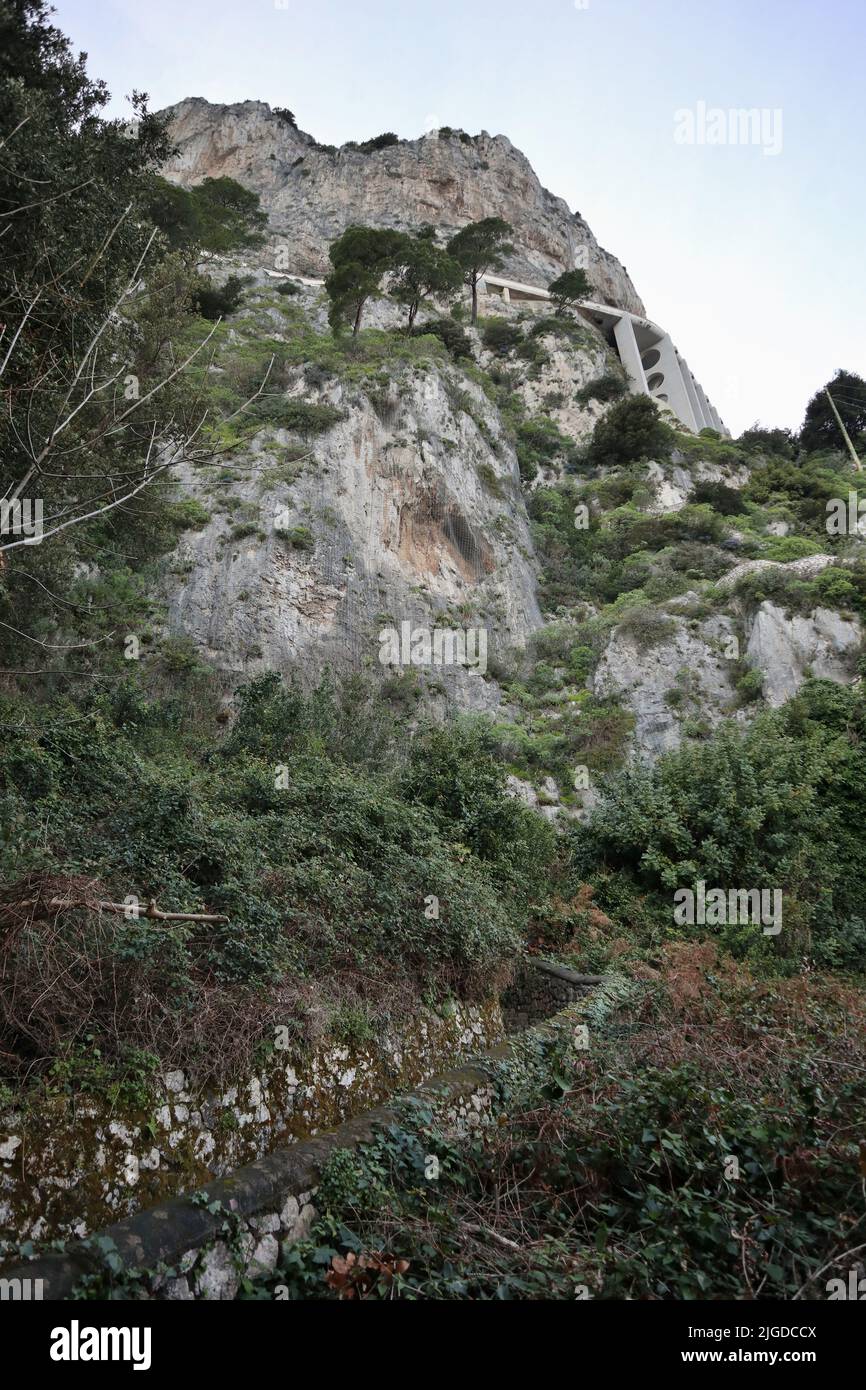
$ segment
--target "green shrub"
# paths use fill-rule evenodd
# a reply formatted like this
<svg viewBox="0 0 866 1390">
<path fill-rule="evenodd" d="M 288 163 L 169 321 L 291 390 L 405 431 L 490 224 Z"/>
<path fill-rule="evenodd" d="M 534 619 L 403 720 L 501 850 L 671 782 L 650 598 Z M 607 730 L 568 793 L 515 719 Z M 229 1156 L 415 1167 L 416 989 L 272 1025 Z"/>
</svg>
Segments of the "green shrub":
<svg viewBox="0 0 866 1390">
<path fill-rule="evenodd" d="M 171 504 L 168 516 L 171 525 L 179 531 L 187 529 L 201 529 L 210 521 L 210 514 L 199 500 L 192 498 L 185 498 Z"/>
<path fill-rule="evenodd" d="M 673 931 L 673 893 L 676 888 L 695 888 L 698 881 L 724 888 L 780 888 L 783 894 L 784 924 L 778 937 L 766 937 L 751 923 L 709 927 L 733 953 L 787 961 L 793 969 L 804 953 L 824 963 L 859 969 L 866 967 L 866 937 L 861 930 L 862 908 L 858 886 L 866 867 L 866 844 L 859 830 L 864 816 L 866 703 L 860 691 L 813 680 L 781 710 L 764 713 L 746 730 L 726 725 L 705 741 L 664 755 L 652 769 L 631 767 L 609 786 L 589 830 L 574 832 L 575 874 L 600 884 L 600 902 L 610 910 L 640 894 L 642 927 L 666 933 Z"/>
<path fill-rule="evenodd" d="M 389 704 L 407 714 L 411 714 L 416 708 L 423 693 L 417 672 L 413 671 L 399 671 L 385 678 L 382 683 L 381 689 L 383 697 Z"/>
<path fill-rule="evenodd" d="M 764 569 L 744 575 L 735 586 L 738 595 L 754 606 L 769 600 L 791 612 L 809 613 L 819 606 L 825 606 L 849 609 L 866 618 L 866 568 L 861 561 L 840 566 L 829 566 L 810 579 L 790 572 L 784 569 Z"/>
<path fill-rule="evenodd" d="M 174 635 L 165 638 L 161 644 L 159 654 L 162 665 L 167 671 L 175 673 L 193 671 L 201 668 L 202 664 L 198 650 L 192 640 L 182 635 Z M 146 717 L 146 706 L 139 712 Z"/>
<path fill-rule="evenodd" d="M 493 495 L 500 498 L 505 495 L 505 491 L 502 478 L 496 472 L 490 463 L 484 462 L 477 466 L 477 472 L 485 487 Z"/>
<path fill-rule="evenodd" d="M 473 358 L 472 343 L 468 335 L 457 321 L 455 309 L 453 316 L 429 321 L 414 327 L 413 333 L 417 336 L 431 335 L 437 337 L 443 344 L 454 360 Z"/>
<path fill-rule="evenodd" d="M 614 372 L 606 372 L 591 381 L 577 392 L 575 399 L 580 406 L 585 407 L 593 400 L 603 403 L 619 400 L 628 391 L 628 385 L 623 376 Z"/>
<path fill-rule="evenodd" d="M 263 403 L 255 402 L 255 414 L 276 428 L 281 428 L 308 437 L 326 432 L 345 418 L 345 412 L 341 408 L 325 403 L 317 403 L 294 399 L 281 398 L 277 400 L 266 398 Z"/>
<path fill-rule="evenodd" d="M 348 141 L 345 147 L 362 153 L 372 153 L 399 143 L 399 137 L 393 132 L 385 132 L 377 136 L 362 142 Z"/>
<path fill-rule="evenodd" d="M 519 323 L 504 317 L 498 317 L 485 320 L 482 331 L 482 340 L 485 347 L 499 356 L 506 356 L 523 341 L 523 331 Z"/>
<path fill-rule="evenodd" d="M 350 987 L 352 1000 L 374 999 L 397 1013 L 451 993 L 486 998 L 515 952 L 533 888 L 542 892 L 553 841 L 549 827 L 505 796 L 491 734 L 439 731 L 413 748 L 404 787 L 399 786 L 399 761 L 407 735 L 394 729 L 395 712 L 351 682 L 340 698 L 326 682 L 309 698 L 268 674 L 240 689 L 235 722 L 224 739 L 181 700 L 149 701 L 128 684 L 92 694 L 80 709 L 63 700 L 37 709 L 6 701 L 0 712 L 4 757 L 0 775 L 0 871 L 7 886 L 46 871 L 57 884 L 83 876 L 93 897 L 155 896 L 163 908 L 227 914 L 228 923 L 140 924 L 133 936 L 123 918 L 73 911 L 54 924 L 59 955 L 38 927 L 5 958 L 17 988 L 0 996 L 0 1060 L 3 1072 L 43 1071 L 87 1029 L 108 1062 L 145 1043 L 164 1066 L 175 1060 L 205 1074 L 250 1061 L 248 1047 L 268 1040 L 275 1008 L 304 1034 L 304 997 L 331 998 Z M 178 690 L 191 689 L 198 657 L 191 643 L 164 644 L 162 671 Z M 440 919 L 431 923 L 423 910 L 429 892 L 440 899 Z M 45 989 L 57 969 L 78 992 Z M 234 1020 L 225 1037 L 210 1030 L 217 1018 Z M 381 773 L 384 751 L 398 775 L 390 782 Z M 22 1025 L 17 1001 L 24 999 L 30 1023 Z"/>
<path fill-rule="evenodd" d="M 762 557 L 776 562 L 785 563 L 823 552 L 824 548 L 821 544 L 806 537 L 797 535 L 788 535 L 783 537 L 772 537 L 765 542 Z"/>
<path fill-rule="evenodd" d="M 826 1296 L 828 1274 L 847 1286 L 850 1256 L 837 1234 L 860 1219 L 856 1134 L 866 1098 L 863 994 L 813 974 L 769 993 L 765 984 L 704 946 L 661 953 L 650 984 L 597 991 L 590 1007 L 591 1049 L 575 1055 L 571 1024 L 523 1040 L 516 1055 L 493 1075 L 495 1123 L 460 1138 L 425 1103 L 416 1103 L 354 1151 L 340 1150 L 327 1162 L 318 1192 L 316 1225 L 280 1268 L 249 1296 L 272 1299 L 275 1285 L 287 1285 L 294 1299 L 574 1301 L 577 1296 L 611 1300 L 779 1300 Z M 430 1181 L 430 1157 L 436 1158 L 436 1181 Z"/>
<path fill-rule="evenodd" d="M 231 540 L 235 541 L 244 539 L 253 536 L 257 536 L 263 540 L 265 534 L 260 528 L 256 522 L 248 520 L 236 523 L 229 529 L 229 536 Z"/>
<path fill-rule="evenodd" d="M 793 463 L 784 457 L 771 455 L 760 466 L 753 469 L 749 482 L 743 493 L 745 499 L 763 505 L 781 503 L 787 507 L 801 526 L 826 543 L 827 502 L 833 499 L 846 497 L 851 483 L 850 469 L 843 461 L 836 461 L 832 468 L 823 458 L 807 459 Z"/>
<path fill-rule="evenodd" d="M 618 621 L 618 629 L 633 640 L 641 651 L 660 645 L 673 635 L 676 629 L 676 623 L 671 617 L 661 612 L 650 603 L 644 603 L 625 609 Z"/>
<path fill-rule="evenodd" d="M 866 565 L 861 561 L 855 561 L 841 566 L 828 567 L 820 572 L 811 582 L 809 589 L 814 602 L 813 606 L 821 605 L 849 609 L 858 614 L 862 620 L 866 620 Z"/>
<path fill-rule="evenodd" d="M 574 444 L 559 428 L 555 422 L 547 418 L 539 416 L 522 420 L 518 423 L 516 431 L 516 448 L 521 475 L 524 481 L 531 481 L 536 477 L 540 466 L 552 464 L 559 459 L 565 467 L 576 458 L 576 450 Z"/>
<path fill-rule="evenodd" d="M 550 336 L 566 339 L 575 346 L 590 345 L 597 346 L 597 340 L 586 326 L 579 319 L 569 315 L 561 316 L 554 315 L 535 319 L 529 331 L 529 337 L 533 339 Z"/>
<path fill-rule="evenodd" d="M 751 454 L 777 455 L 787 459 L 793 458 L 795 450 L 794 440 L 790 429 L 766 429 L 756 426 L 742 433 L 736 442 Z"/>
<path fill-rule="evenodd" d="M 529 363 L 533 375 L 538 376 L 542 368 L 549 364 L 550 358 L 541 341 L 530 334 L 516 346 L 515 355 L 523 361 Z"/>
<path fill-rule="evenodd" d="M 153 223 L 163 231 L 172 247 L 184 250 L 197 247 L 221 254 L 242 248 L 261 246 L 264 239 L 263 229 L 267 222 L 267 214 L 261 210 L 259 196 L 229 177 L 207 178 L 191 189 L 185 189 L 160 177 L 154 177 L 146 210 Z"/>
<path fill-rule="evenodd" d="M 695 503 L 708 505 L 716 512 L 721 515 L 735 515 L 744 513 L 747 509 L 739 490 L 731 487 L 722 482 L 698 481 L 693 488 L 692 499 Z"/>
<path fill-rule="evenodd" d="M 839 609 L 848 609 L 857 608 L 862 601 L 863 595 L 863 587 L 861 583 L 859 592 L 852 573 L 840 567 L 832 566 L 825 569 L 814 579 L 814 590 L 823 606 Z"/>
<path fill-rule="evenodd" d="M 196 311 L 204 318 L 213 321 L 233 314 L 241 304 L 246 280 L 235 275 L 230 275 L 223 286 L 219 287 L 205 277 L 200 277 L 196 282 L 193 289 L 193 300 Z"/>
<path fill-rule="evenodd" d="M 554 837 L 550 826 L 505 793 L 505 773 L 496 761 L 497 739 L 486 721 L 469 719 L 445 728 L 434 728 L 415 741 L 400 785 L 405 798 L 428 809 L 450 840 L 467 846 L 481 860 L 490 863 L 499 879 L 524 895 L 524 902 L 543 892 L 545 869 L 553 855 Z"/>
<path fill-rule="evenodd" d="M 670 456 L 674 439 L 673 431 L 661 418 L 654 402 L 643 394 L 629 395 L 619 402 L 596 424 L 588 451 L 588 460 L 595 465 L 625 464 L 645 459 L 665 460 Z"/>
<path fill-rule="evenodd" d="M 756 669 L 752 669 L 745 672 L 736 682 L 736 688 L 744 703 L 748 703 L 760 699 L 763 693 L 764 679 L 760 671 Z"/>
<path fill-rule="evenodd" d="M 292 548 L 305 551 L 314 550 L 315 540 L 310 528 L 302 524 L 283 529 L 278 532 Z"/>
<path fill-rule="evenodd" d="M 722 551 L 699 541 L 684 540 L 679 542 L 670 557 L 670 563 L 673 569 L 702 579 L 716 580 L 729 570 L 733 562 L 730 557 Z"/>
</svg>

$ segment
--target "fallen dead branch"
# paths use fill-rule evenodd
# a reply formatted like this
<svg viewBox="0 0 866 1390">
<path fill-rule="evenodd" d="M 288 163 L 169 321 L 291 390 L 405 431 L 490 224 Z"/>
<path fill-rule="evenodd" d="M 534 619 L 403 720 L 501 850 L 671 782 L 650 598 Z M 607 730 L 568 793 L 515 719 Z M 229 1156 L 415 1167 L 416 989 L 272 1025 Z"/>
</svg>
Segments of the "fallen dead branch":
<svg viewBox="0 0 866 1390">
<path fill-rule="evenodd" d="M 16 908 L 42 908 L 54 910 L 67 910 L 79 907 L 123 914 L 131 920 L 147 919 L 169 921 L 184 921 L 228 923 L 229 917 L 219 914 L 171 912 L 161 910 L 157 907 L 155 899 L 150 899 L 145 909 L 129 904 L 83 898 L 67 898 L 52 897 L 51 899 L 39 898 L 21 900 L 15 903 Z"/>
</svg>

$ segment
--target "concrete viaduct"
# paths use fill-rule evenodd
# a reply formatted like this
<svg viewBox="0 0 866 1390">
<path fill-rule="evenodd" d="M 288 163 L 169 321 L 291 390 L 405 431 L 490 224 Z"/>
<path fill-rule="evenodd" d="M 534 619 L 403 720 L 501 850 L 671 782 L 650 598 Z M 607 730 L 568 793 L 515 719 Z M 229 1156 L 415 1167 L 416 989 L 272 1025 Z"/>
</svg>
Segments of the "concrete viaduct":
<svg viewBox="0 0 866 1390">
<path fill-rule="evenodd" d="M 697 432 L 704 428 L 711 428 L 728 437 L 730 432 L 666 332 L 647 319 L 610 306 L 584 301 L 577 307 L 605 336 L 618 353 L 634 393 L 644 393 L 673 412 L 688 429 Z M 506 302 L 550 300 L 548 290 L 487 274 L 479 284 L 479 292 L 500 297 Z"/>
<path fill-rule="evenodd" d="M 666 332 L 647 319 L 620 309 L 585 300 L 578 307 L 616 349 L 627 375 L 633 393 L 643 393 L 670 410 L 690 430 L 698 434 L 702 428 L 711 428 L 728 437 L 730 432 Z M 478 286 L 479 294 L 499 297 L 505 302 L 549 302 L 549 292 L 545 289 L 502 278 L 486 273 Z M 289 278 L 311 286 L 323 286 L 324 280 L 291 274 Z M 267 270 L 269 277 L 285 279 L 286 274 Z"/>
</svg>

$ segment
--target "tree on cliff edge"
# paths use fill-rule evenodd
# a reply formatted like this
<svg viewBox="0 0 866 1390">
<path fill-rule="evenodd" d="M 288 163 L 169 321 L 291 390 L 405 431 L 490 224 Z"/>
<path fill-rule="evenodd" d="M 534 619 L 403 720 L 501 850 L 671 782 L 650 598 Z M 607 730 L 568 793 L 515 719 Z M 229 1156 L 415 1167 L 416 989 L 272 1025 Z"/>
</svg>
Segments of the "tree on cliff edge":
<svg viewBox="0 0 866 1390">
<path fill-rule="evenodd" d="M 394 268 L 405 235 L 395 231 L 354 225 L 349 227 L 330 246 L 329 255 L 334 268 L 325 279 L 325 288 L 330 300 L 329 321 L 334 332 L 339 332 L 347 321 L 352 319 L 354 337 L 359 332 L 364 306 L 370 297 L 378 293 L 384 273 Z"/>
<path fill-rule="evenodd" d="M 507 256 L 513 252 L 514 247 L 505 240 L 513 233 L 512 225 L 500 218 L 491 217 L 469 224 L 452 238 L 447 247 L 448 254 L 462 267 L 464 282 L 470 287 L 472 296 L 472 308 L 471 321 L 474 326 L 477 322 L 477 288 L 480 280 L 486 272 L 501 269 Z"/>
<path fill-rule="evenodd" d="M 593 288 L 584 270 L 580 269 L 573 269 L 565 272 L 549 284 L 549 292 L 552 300 L 555 304 L 557 314 L 562 315 L 582 301 L 589 299 L 593 293 Z"/>
<path fill-rule="evenodd" d="M 392 297 L 409 309 L 407 331 L 411 334 L 418 310 L 425 299 L 448 295 L 458 289 L 462 279 L 462 268 L 447 251 L 435 245 L 434 241 L 422 233 L 416 237 L 405 236 L 397 257 L 396 271 L 389 291 Z"/>
</svg>

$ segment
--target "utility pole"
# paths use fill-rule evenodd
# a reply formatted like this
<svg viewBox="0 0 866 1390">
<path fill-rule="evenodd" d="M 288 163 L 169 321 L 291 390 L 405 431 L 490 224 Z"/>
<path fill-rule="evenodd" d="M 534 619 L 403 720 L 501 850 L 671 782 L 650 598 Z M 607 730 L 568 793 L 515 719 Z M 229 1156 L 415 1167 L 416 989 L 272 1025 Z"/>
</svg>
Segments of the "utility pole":
<svg viewBox="0 0 866 1390">
<path fill-rule="evenodd" d="M 858 471 L 862 471 L 862 466 L 849 435 L 845 427 L 829 391 L 825 389 L 825 393 L 830 403 L 832 410 L 849 451 L 853 460 L 855 467 Z"/>
</svg>

